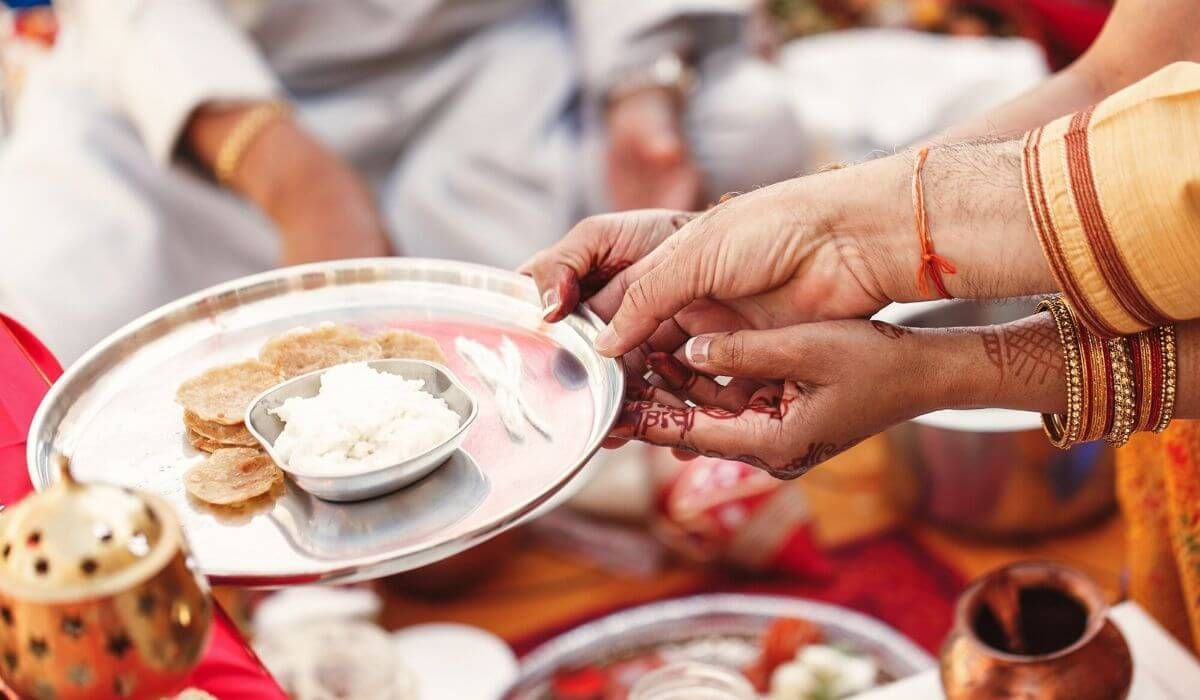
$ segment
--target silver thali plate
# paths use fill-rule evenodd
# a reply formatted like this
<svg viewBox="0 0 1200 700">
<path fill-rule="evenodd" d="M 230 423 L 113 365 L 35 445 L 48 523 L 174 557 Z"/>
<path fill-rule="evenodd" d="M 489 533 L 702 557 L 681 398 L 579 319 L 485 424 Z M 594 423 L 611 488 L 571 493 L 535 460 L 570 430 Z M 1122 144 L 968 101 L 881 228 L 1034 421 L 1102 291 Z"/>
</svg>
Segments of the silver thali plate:
<svg viewBox="0 0 1200 700">
<path fill-rule="evenodd" d="M 554 498 L 578 475 L 614 422 L 623 393 L 623 376 L 617 362 L 597 356 L 590 343 L 603 324 L 586 309 L 555 325 L 543 323 L 534 284 L 515 273 L 453 261 L 391 258 L 320 263 L 268 272 L 202 291 L 145 315 L 108 337 L 70 367 L 45 397 L 33 421 L 28 442 L 29 471 L 35 488 L 42 489 L 55 479 L 54 454 L 68 454 L 76 478 L 150 490 L 167 498 L 179 513 L 198 566 L 217 584 L 272 586 L 321 581 L 355 581 L 407 570 L 448 557 L 517 523 Z M 395 493 L 357 503 L 324 502 L 287 482 L 281 495 L 238 512 L 216 511 L 187 496 L 181 475 L 204 457 L 187 443 L 175 391 L 182 381 L 212 366 L 254 357 L 266 339 L 297 326 L 314 326 L 326 321 L 355 325 L 368 332 L 401 326 L 438 339 L 450 367 L 478 402 L 479 415 L 461 449 L 428 477 Z M 551 424 L 548 437 L 532 430 L 519 440 L 501 424 L 493 396 L 455 352 L 454 339 L 462 335 L 494 349 L 507 336 L 521 353 L 525 396 Z"/>
<path fill-rule="evenodd" d="M 780 596 L 745 594 L 705 594 L 653 603 L 614 613 L 577 627 L 546 642 L 523 657 L 518 678 L 503 696 L 504 700 L 550 700 L 550 683 L 556 672 L 618 661 L 648 652 L 656 652 L 677 660 L 697 661 L 738 669 L 752 661 L 763 633 L 774 620 L 781 617 L 802 618 L 820 626 L 828 642 L 847 645 L 875 660 L 885 682 L 892 682 L 937 667 L 933 657 L 883 622 L 840 606 L 803 599 Z"/>
</svg>

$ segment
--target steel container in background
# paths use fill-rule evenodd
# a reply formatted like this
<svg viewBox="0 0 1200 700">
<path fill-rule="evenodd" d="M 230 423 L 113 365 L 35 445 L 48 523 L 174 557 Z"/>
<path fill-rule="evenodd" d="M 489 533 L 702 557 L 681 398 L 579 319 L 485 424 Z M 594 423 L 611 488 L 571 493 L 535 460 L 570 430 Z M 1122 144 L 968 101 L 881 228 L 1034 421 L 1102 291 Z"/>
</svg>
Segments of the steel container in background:
<svg viewBox="0 0 1200 700">
<path fill-rule="evenodd" d="M 1034 413 L 997 409 L 936 411 L 895 427 L 886 434 L 891 454 L 886 482 L 892 498 L 907 512 L 962 533 L 994 538 L 1020 538 L 1064 531 L 1096 521 L 1114 511 L 1114 451 L 1102 443 L 1087 443 L 1065 451 L 1053 447 L 1042 432 L 1040 417 Z M 901 325 L 920 327 L 974 326 L 1008 322 L 1030 315 L 1035 304 L 1018 301 L 1004 304 L 955 301 L 892 305 L 876 318 Z"/>
</svg>

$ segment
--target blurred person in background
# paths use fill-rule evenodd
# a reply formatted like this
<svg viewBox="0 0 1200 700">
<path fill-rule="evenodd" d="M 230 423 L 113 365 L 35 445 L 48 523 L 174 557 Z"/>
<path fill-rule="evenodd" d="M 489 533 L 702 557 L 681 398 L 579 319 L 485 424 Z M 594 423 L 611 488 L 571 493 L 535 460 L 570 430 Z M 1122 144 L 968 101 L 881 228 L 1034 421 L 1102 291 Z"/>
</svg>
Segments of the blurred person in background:
<svg viewBox="0 0 1200 700">
<path fill-rule="evenodd" d="M 743 0 L 338 0 L 65 0 L 55 4 L 61 26 L 52 56 L 25 81 L 11 136 L 0 158 L 0 308 L 27 322 L 65 362 L 134 316 L 194 290 L 274 265 L 388 254 L 446 257 L 510 267 L 555 239 L 583 214 L 613 208 L 693 208 L 726 191 L 749 188 L 794 174 L 802 161 L 800 133 L 779 75 L 747 49 L 743 30 L 751 11 Z"/>
</svg>

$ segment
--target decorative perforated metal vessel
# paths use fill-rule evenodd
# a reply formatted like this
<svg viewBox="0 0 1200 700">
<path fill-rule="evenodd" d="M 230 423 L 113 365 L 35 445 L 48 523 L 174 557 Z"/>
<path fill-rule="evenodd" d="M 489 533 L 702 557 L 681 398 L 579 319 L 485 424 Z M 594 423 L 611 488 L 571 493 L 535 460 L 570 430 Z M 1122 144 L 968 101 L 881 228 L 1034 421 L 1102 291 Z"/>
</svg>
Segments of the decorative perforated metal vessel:
<svg viewBox="0 0 1200 700">
<path fill-rule="evenodd" d="M 79 484 L 66 471 L 53 487 L 27 497 L 0 516 L 0 677 L 22 697 L 65 700 L 102 697 L 157 698 L 179 689 L 203 651 L 212 620 L 207 583 L 193 572 L 177 519 L 163 498 L 115 486 Z"/>
</svg>

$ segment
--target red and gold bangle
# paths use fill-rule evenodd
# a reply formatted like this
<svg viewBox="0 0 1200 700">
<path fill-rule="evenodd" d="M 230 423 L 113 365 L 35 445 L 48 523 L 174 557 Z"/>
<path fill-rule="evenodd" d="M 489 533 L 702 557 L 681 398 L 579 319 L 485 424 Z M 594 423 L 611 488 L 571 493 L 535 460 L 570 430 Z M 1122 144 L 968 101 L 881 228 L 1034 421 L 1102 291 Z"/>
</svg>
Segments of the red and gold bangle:
<svg viewBox="0 0 1200 700">
<path fill-rule="evenodd" d="M 1129 338 L 1116 338 L 1106 341 L 1109 347 L 1111 387 L 1112 421 L 1105 434 L 1105 440 L 1111 445 L 1119 447 L 1125 444 L 1133 433 L 1138 416 L 1135 409 L 1134 380 L 1129 348 Z"/>
<path fill-rule="evenodd" d="M 1162 386 L 1161 397 L 1161 408 L 1153 428 L 1154 432 L 1160 432 L 1164 431 L 1172 419 L 1175 406 L 1177 379 L 1176 335 L 1175 327 L 1171 325 L 1166 325 L 1158 328 L 1162 362 L 1161 382 Z"/>
<path fill-rule="evenodd" d="M 1087 442 L 1100 439 L 1109 431 L 1113 419 L 1111 361 L 1108 344 L 1103 340 L 1090 332 L 1080 324 L 1068 305 L 1068 309 L 1083 360 L 1083 373 L 1084 381 L 1082 397 L 1083 404 L 1080 442 Z"/>
<path fill-rule="evenodd" d="M 1061 449 L 1066 449 L 1080 441 L 1082 426 L 1084 383 L 1083 370 L 1084 362 L 1077 337 L 1076 328 L 1069 309 L 1060 296 L 1041 300 L 1036 308 L 1037 312 L 1049 311 L 1053 317 L 1062 347 L 1067 387 L 1066 412 L 1062 414 L 1043 413 L 1042 418 L 1044 431 L 1053 445 Z"/>
<path fill-rule="evenodd" d="M 1128 338 L 1132 384 L 1131 402 L 1134 410 L 1133 429 L 1137 431 L 1151 431 L 1160 432 L 1166 428 L 1173 416 L 1176 382 L 1175 331 L 1173 326 L 1168 325 L 1149 329 Z"/>
</svg>

